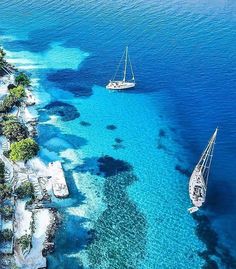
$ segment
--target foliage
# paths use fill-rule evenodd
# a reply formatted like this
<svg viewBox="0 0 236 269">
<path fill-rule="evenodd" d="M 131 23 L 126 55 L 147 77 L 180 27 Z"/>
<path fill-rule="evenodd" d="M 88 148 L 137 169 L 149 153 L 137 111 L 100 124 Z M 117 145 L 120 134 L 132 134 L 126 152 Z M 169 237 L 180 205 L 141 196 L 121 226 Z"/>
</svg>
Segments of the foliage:
<svg viewBox="0 0 236 269">
<path fill-rule="evenodd" d="M 34 191 L 33 186 L 31 182 L 25 182 L 23 183 L 17 188 L 15 192 L 19 198 L 34 197 Z"/>
<path fill-rule="evenodd" d="M 5 206 L 0 208 L 0 212 L 3 217 L 3 218 L 8 219 L 12 218 L 13 212 L 13 207 L 8 205 Z"/>
<path fill-rule="evenodd" d="M 7 87 L 9 91 L 12 89 L 17 87 L 17 86 L 13 84 L 9 84 Z"/>
<path fill-rule="evenodd" d="M 20 99 L 26 96 L 25 90 L 23 86 L 21 85 L 18 86 L 14 88 L 10 89 L 10 95 L 14 96 L 16 99 Z"/>
<path fill-rule="evenodd" d="M 17 240 L 20 245 L 22 249 L 22 251 L 26 250 L 31 244 L 31 236 L 26 234 L 22 236 Z"/>
<path fill-rule="evenodd" d="M 14 105 L 19 106 L 22 98 L 26 96 L 25 90 L 23 86 L 21 85 L 17 85 L 19 86 L 10 89 L 10 94 L 6 96 L 0 106 L 0 112 L 5 113 L 11 111 Z"/>
<path fill-rule="evenodd" d="M 0 200 L 3 199 L 10 197 L 9 198 L 11 197 L 11 191 L 12 191 L 10 186 L 6 184 L 0 184 Z"/>
<path fill-rule="evenodd" d="M 39 148 L 38 144 L 31 138 L 27 138 L 22 140 L 21 141 L 12 143 L 10 149 L 10 159 L 13 161 L 19 161 L 23 160 L 26 161 L 32 158 L 38 154 Z"/>
<path fill-rule="evenodd" d="M 15 120 L 16 122 L 17 118 L 15 115 L 7 114 L 6 114 L 2 116 L 2 120 L 4 121 L 11 120 Z"/>
<path fill-rule="evenodd" d="M 23 139 L 27 138 L 28 134 L 27 128 L 22 124 L 19 122 L 15 120 L 6 120 L 8 121 L 4 121 L 2 125 L 3 125 L 2 130 L 3 135 L 12 142 L 13 141 L 19 141 Z"/>
<path fill-rule="evenodd" d="M 10 241 L 12 239 L 13 235 L 13 234 L 12 230 L 8 229 L 6 229 L 1 232 L 0 233 L 0 241 Z"/>
<path fill-rule="evenodd" d="M 0 111 L 1 113 L 5 113 L 10 112 L 14 105 L 18 105 L 17 104 L 18 99 L 13 95 L 7 95 L 4 99 L 0 106 Z"/>
<path fill-rule="evenodd" d="M 7 158 L 9 158 L 10 154 L 10 150 L 5 150 L 4 152 L 3 150 L 3 155 Z"/>
<path fill-rule="evenodd" d="M 0 183 L 4 183 L 5 173 L 5 166 L 4 162 L 0 159 Z"/>
<path fill-rule="evenodd" d="M 15 81 L 17 85 L 28 86 L 30 85 L 30 81 L 29 77 L 24 73 L 23 72 L 19 73 L 15 78 Z"/>
<path fill-rule="evenodd" d="M 6 63 L 5 58 L 5 54 L 6 54 L 2 48 L 0 48 L 0 68 L 2 68 Z"/>
</svg>

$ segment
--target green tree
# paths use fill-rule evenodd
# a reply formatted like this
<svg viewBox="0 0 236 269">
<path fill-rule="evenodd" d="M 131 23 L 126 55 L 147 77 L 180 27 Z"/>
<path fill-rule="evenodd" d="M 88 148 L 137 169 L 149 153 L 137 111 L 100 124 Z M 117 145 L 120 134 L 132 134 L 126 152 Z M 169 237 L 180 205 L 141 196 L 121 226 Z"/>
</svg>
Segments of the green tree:
<svg viewBox="0 0 236 269">
<path fill-rule="evenodd" d="M 34 191 L 33 186 L 31 182 L 25 182 L 23 183 L 17 188 L 15 192 L 19 198 L 24 198 L 29 197 L 33 198 L 34 196 Z"/>
<path fill-rule="evenodd" d="M 10 186 L 6 184 L 0 184 L 0 201 L 6 198 L 10 198 L 11 196 L 11 194 L 12 190 Z"/>
<path fill-rule="evenodd" d="M 13 235 L 13 234 L 12 230 L 8 229 L 3 230 L 0 234 L 0 240 L 3 241 L 10 241 L 12 239 Z"/>
<path fill-rule="evenodd" d="M 2 123 L 2 132 L 4 136 L 12 142 L 15 141 L 19 141 L 23 139 L 27 138 L 28 134 L 28 130 L 27 129 L 24 125 L 19 122 L 15 120 L 7 120 Z"/>
<path fill-rule="evenodd" d="M 8 219 L 12 218 L 13 212 L 13 207 L 8 205 L 6 205 L 0 208 L 0 212 L 2 216 L 4 219 Z"/>
<path fill-rule="evenodd" d="M 16 99 L 20 99 L 26 96 L 26 95 L 25 91 L 24 86 L 20 85 L 14 88 L 10 89 L 10 95 L 14 96 Z"/>
<path fill-rule="evenodd" d="M 24 73 L 23 72 L 19 73 L 15 78 L 15 81 L 17 85 L 28 86 L 30 85 L 30 81 L 29 77 Z"/>
<path fill-rule="evenodd" d="M 5 181 L 5 166 L 4 162 L 0 159 L 0 184 L 4 183 Z"/>
<path fill-rule="evenodd" d="M 26 161 L 32 158 L 38 154 L 39 148 L 38 144 L 31 138 L 27 138 L 22 140 L 21 141 L 12 143 L 10 149 L 10 159 L 13 161 L 19 161 L 23 160 Z"/>
<path fill-rule="evenodd" d="M 0 106 L 0 111 L 1 113 L 5 113 L 10 112 L 14 105 L 16 105 L 18 100 L 15 96 L 11 95 L 7 95 L 4 99 Z"/>
<path fill-rule="evenodd" d="M 6 63 L 5 60 L 5 54 L 6 54 L 2 48 L 0 48 L 0 68 L 2 68 L 5 64 Z"/>
<path fill-rule="evenodd" d="M 26 250 L 31 244 L 31 236 L 26 234 L 24 235 L 17 240 L 20 245 L 22 249 L 22 251 Z"/>
</svg>

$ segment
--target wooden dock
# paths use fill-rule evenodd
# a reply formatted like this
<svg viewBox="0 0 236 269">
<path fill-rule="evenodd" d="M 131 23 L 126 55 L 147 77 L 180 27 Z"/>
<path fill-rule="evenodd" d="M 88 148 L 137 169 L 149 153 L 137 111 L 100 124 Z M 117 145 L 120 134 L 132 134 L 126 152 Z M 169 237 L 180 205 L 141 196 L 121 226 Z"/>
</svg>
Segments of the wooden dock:
<svg viewBox="0 0 236 269">
<path fill-rule="evenodd" d="M 69 195 L 69 191 L 67 185 L 64 173 L 61 162 L 59 161 L 54 161 L 56 162 L 52 162 L 48 165 L 51 178 L 52 182 L 52 187 L 54 195 L 58 198 L 65 198 Z"/>
</svg>

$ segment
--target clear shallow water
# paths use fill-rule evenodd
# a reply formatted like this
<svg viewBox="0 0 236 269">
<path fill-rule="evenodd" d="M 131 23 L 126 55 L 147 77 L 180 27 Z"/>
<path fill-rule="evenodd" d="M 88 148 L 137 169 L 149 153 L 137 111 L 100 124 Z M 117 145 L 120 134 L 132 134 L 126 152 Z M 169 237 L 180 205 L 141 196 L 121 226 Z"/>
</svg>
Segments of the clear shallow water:
<svg viewBox="0 0 236 269">
<path fill-rule="evenodd" d="M 0 12 L 2 39 L 12 61 L 32 74 L 32 78 L 37 78 L 37 93 L 41 101 L 39 106 L 41 155 L 46 162 L 60 158 L 64 161 L 71 193 L 70 199 L 63 201 L 55 200 L 55 204 L 64 216 L 64 221 L 56 239 L 56 250 L 49 260 L 49 268 L 124 268 L 200 268 L 206 261 L 210 264 L 212 259 L 216 260 L 219 268 L 233 268 L 231 257 L 226 255 L 228 250 L 223 250 L 222 244 L 235 253 L 236 235 L 233 228 L 236 223 L 235 214 L 236 206 L 234 197 L 236 190 L 234 179 L 235 142 L 236 138 L 235 81 L 236 8 L 233 2 L 217 1 L 213 4 L 202 1 L 193 3 L 185 1 L 138 2 L 134 1 L 128 5 L 123 1 L 115 2 L 107 1 L 79 3 L 75 1 L 46 1 L 38 2 L 14 1 L 10 3 L 3 1 Z M 195 220 L 185 212 L 189 205 L 187 189 L 188 175 L 213 130 L 218 125 L 220 129 L 209 187 L 207 204 L 199 218 Z M 129 44 L 138 84 L 134 91 L 126 93 L 109 93 L 102 87 L 110 77 L 125 45 Z M 128 162 L 130 166 L 112 161 L 112 171 L 105 176 L 97 174 L 96 159 L 105 155 Z M 107 125 L 116 125 L 116 130 L 106 129 Z M 81 126 L 81 121 L 88 122 L 89 126 Z M 52 105 L 46 111 L 42 110 L 48 104 Z M 204 256 L 198 253 L 208 249 Z M 117 138 L 124 140 L 118 144 Z M 218 240 L 212 228 L 217 232 Z"/>
</svg>

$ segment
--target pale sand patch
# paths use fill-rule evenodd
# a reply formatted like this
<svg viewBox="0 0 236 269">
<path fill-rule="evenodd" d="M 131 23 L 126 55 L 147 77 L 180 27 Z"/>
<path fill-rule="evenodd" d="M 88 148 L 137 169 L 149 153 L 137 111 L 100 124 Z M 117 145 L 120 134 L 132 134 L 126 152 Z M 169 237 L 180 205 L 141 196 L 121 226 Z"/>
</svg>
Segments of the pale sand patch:
<svg viewBox="0 0 236 269">
<path fill-rule="evenodd" d="M 30 234 L 30 224 L 32 216 L 32 214 L 30 211 L 26 210 L 25 211 L 25 207 L 26 201 L 22 200 L 18 200 L 16 203 L 15 216 L 15 237 L 18 238 L 26 234 Z"/>
<path fill-rule="evenodd" d="M 23 269 L 36 269 L 44 267 L 46 267 L 46 258 L 42 256 L 43 245 L 45 241 L 46 237 L 46 233 L 51 220 L 52 216 L 49 210 L 50 209 L 38 209 L 40 210 L 35 210 L 35 231 L 32 238 L 32 247 L 29 253 L 24 258 L 21 254 L 20 251 L 19 251 L 15 253 L 17 266 L 18 266 Z"/>
</svg>

